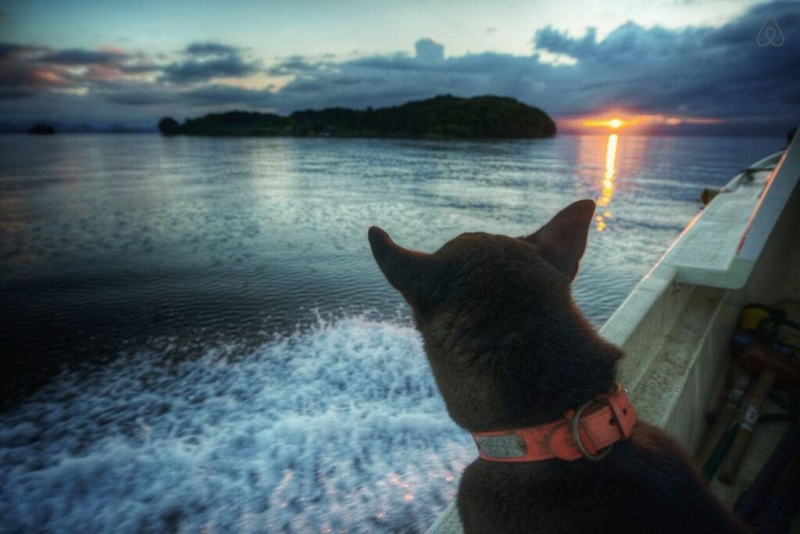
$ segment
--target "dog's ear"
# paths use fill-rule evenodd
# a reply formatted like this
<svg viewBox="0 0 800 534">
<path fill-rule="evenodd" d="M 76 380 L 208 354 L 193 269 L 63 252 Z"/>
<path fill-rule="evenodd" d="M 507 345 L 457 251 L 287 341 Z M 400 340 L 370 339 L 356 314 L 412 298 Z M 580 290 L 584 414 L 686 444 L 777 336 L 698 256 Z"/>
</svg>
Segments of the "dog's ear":
<svg viewBox="0 0 800 534">
<path fill-rule="evenodd" d="M 412 305 L 424 309 L 434 302 L 437 297 L 436 292 L 442 288 L 438 282 L 439 272 L 438 262 L 432 255 L 406 249 L 394 243 L 385 231 L 377 227 L 370 227 L 368 237 L 375 260 L 388 281 L 394 288 L 401 292 L 405 299 Z"/>
<path fill-rule="evenodd" d="M 587 199 L 571 204 L 558 213 L 546 224 L 535 233 L 521 239 L 529 243 L 537 245 L 543 257 L 549 262 L 572 279 L 576 276 L 580 260 L 584 253 L 588 235 L 589 226 L 593 218 L 595 209 L 595 202 Z"/>
</svg>

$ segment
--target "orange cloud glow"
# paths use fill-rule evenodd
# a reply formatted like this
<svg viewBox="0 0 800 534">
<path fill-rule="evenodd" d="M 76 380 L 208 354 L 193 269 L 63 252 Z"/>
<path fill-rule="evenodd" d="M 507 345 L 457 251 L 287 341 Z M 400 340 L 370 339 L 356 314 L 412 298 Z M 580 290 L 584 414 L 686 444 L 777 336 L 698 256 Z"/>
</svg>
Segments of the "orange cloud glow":
<svg viewBox="0 0 800 534">
<path fill-rule="evenodd" d="M 31 75 L 33 81 L 33 85 L 38 88 L 51 88 L 66 87 L 71 85 L 70 81 L 63 75 L 61 69 L 49 68 L 37 68 L 32 70 Z"/>
</svg>

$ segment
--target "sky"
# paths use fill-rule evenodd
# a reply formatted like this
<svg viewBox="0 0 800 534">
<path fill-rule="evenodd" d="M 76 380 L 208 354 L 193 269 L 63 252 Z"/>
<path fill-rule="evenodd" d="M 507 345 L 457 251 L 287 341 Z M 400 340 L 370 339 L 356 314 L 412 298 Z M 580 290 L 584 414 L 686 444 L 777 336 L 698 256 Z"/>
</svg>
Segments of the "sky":
<svg viewBox="0 0 800 534">
<path fill-rule="evenodd" d="M 564 132 L 607 128 L 609 119 L 620 118 L 624 127 L 646 132 L 767 134 L 780 135 L 800 121 L 800 1 L 696 0 L 586 0 L 563 2 L 532 0 L 507 2 L 414 0 L 238 1 L 0 0 L 0 123 L 52 122 L 154 126 L 161 117 L 171 116 L 180 121 L 213 112 L 241 109 L 287 114 L 297 110 L 341 106 L 359 109 L 397 105 L 442 94 L 466 97 L 489 94 L 512 97 L 548 112 Z"/>
</svg>

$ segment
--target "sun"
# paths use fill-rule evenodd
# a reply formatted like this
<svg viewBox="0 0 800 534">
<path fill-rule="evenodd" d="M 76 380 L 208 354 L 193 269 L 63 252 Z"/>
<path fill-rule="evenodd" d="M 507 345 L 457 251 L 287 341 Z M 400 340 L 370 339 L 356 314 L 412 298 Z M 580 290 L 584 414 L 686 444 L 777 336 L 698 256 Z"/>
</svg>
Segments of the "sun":
<svg viewBox="0 0 800 534">
<path fill-rule="evenodd" d="M 584 127 L 597 127 L 608 128 L 612 130 L 618 130 L 620 129 L 636 123 L 636 119 L 624 119 L 619 116 L 612 115 L 611 118 L 594 118 L 581 120 L 581 122 Z"/>
</svg>

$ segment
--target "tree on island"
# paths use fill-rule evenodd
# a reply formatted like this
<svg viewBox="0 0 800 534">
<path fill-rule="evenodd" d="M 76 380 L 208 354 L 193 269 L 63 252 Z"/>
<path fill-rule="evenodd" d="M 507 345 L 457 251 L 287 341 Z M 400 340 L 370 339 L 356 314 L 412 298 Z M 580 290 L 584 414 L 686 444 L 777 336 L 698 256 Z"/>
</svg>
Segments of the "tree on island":
<svg viewBox="0 0 800 534">
<path fill-rule="evenodd" d="M 165 136 L 174 136 L 180 134 L 180 124 L 176 120 L 171 117 L 165 117 L 160 120 L 158 124 L 158 128 L 161 134 Z"/>
<path fill-rule="evenodd" d="M 273 136 L 278 135 L 301 136 L 438 138 L 508 139 L 552 137 L 556 132 L 556 125 L 545 112 L 511 98 L 492 96 L 473 97 L 468 99 L 445 95 L 425 100 L 410 102 L 399 106 L 376 109 L 370 107 L 365 111 L 339 107 L 294 112 L 288 118 L 273 114 L 239 111 L 208 115 L 194 119 L 188 119 L 181 125 L 170 118 L 163 118 L 158 125 L 163 135 L 246 136 Z"/>
</svg>

